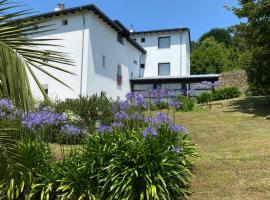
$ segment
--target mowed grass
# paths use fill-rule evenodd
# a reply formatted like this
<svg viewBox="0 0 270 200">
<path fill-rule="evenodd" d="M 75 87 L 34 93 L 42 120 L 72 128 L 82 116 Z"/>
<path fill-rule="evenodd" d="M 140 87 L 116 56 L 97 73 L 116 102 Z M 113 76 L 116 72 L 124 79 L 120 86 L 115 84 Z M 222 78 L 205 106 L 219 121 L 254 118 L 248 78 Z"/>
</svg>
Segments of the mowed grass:
<svg viewBox="0 0 270 200">
<path fill-rule="evenodd" d="M 270 97 L 253 97 L 241 99 L 217 102 L 214 103 L 210 111 L 179 113 L 176 114 L 176 122 L 187 126 L 192 137 L 192 141 L 196 144 L 200 158 L 195 161 L 194 172 L 195 174 L 192 181 L 190 200 L 204 200 L 235 199 L 253 200 L 270 199 Z"/>
</svg>

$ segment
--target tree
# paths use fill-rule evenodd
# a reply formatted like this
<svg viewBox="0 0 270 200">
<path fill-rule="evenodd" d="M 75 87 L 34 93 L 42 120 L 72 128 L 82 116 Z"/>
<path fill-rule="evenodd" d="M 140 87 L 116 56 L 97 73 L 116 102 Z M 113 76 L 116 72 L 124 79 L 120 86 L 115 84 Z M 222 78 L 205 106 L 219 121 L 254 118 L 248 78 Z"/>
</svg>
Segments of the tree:
<svg viewBox="0 0 270 200">
<path fill-rule="evenodd" d="M 52 68 L 68 73 L 70 72 L 62 68 L 56 66 L 55 64 L 59 63 L 68 65 L 72 63 L 63 53 L 49 50 L 42 50 L 41 46 L 52 46 L 54 45 L 45 43 L 51 41 L 50 39 L 30 39 L 29 36 L 33 36 L 48 30 L 48 26 L 39 25 L 45 21 L 39 19 L 31 20 L 18 20 L 18 18 L 25 16 L 29 11 L 12 11 L 13 8 L 18 8 L 19 6 L 10 2 L 7 0 L 0 0 L 0 94 L 7 97 L 12 100 L 14 104 L 25 110 L 29 110 L 33 105 L 33 98 L 31 93 L 31 89 L 28 78 L 28 73 L 32 76 L 47 101 L 49 100 L 33 70 L 34 68 L 55 79 L 64 84 L 61 80 L 57 79 L 54 75 L 51 74 L 45 69 Z M 1 175 L 9 176 L 12 171 L 22 172 L 25 164 L 16 151 L 16 141 L 14 141 L 11 133 L 14 132 L 17 125 L 10 124 L 7 120 L 0 120 L 0 167 Z"/>
<path fill-rule="evenodd" d="M 45 69 L 52 68 L 68 73 L 70 72 L 55 65 L 58 63 L 70 65 L 72 61 L 66 57 L 64 53 L 48 50 L 42 50 L 41 46 L 56 46 L 48 43 L 54 40 L 46 39 L 30 39 L 29 36 L 32 37 L 49 30 L 49 26 L 40 25 L 45 21 L 40 19 L 30 20 L 18 20 L 26 15 L 29 11 L 14 11 L 11 9 L 19 7 L 17 4 L 13 4 L 7 0 L 0 0 L 0 94 L 4 95 L 12 100 L 14 104 L 25 109 L 29 109 L 34 101 L 31 93 L 31 89 L 28 78 L 29 73 L 34 79 L 46 100 L 48 100 L 47 96 L 33 70 L 34 68 L 55 79 L 64 84 L 64 83 Z"/>
<path fill-rule="evenodd" d="M 221 44 L 217 42 L 214 38 L 210 37 L 211 38 L 207 38 L 201 42 L 200 46 L 191 54 L 191 73 L 194 74 L 218 73 L 220 73 L 225 69 L 226 65 L 226 59 L 227 61 L 226 54 L 226 49 L 224 44 Z"/>
<path fill-rule="evenodd" d="M 203 34 L 199 39 L 199 41 L 200 43 L 207 38 L 212 37 L 218 42 L 221 43 L 225 44 L 226 48 L 227 47 L 230 45 L 231 41 L 231 36 L 229 31 L 225 29 L 219 28 L 215 28 L 213 29 L 212 29 L 208 32 Z"/>
<path fill-rule="evenodd" d="M 240 7 L 235 7 L 231 10 L 240 18 L 247 18 L 247 23 L 242 23 L 236 26 L 238 30 L 242 32 L 246 40 L 252 49 L 252 57 L 250 66 L 246 70 L 251 91 L 255 94 L 270 94 L 270 36 L 270 0 L 239 0 Z"/>
</svg>

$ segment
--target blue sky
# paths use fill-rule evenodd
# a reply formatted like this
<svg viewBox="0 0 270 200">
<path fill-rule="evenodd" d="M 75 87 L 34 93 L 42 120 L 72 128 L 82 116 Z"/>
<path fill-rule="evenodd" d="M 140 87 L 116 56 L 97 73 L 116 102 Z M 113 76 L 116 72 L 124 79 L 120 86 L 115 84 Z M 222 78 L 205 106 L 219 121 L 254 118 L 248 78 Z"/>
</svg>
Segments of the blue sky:
<svg viewBox="0 0 270 200">
<path fill-rule="evenodd" d="M 16 2 L 21 2 L 29 8 L 33 8 L 40 13 L 44 12 L 53 11 L 57 3 L 64 3 L 67 8 L 88 4 L 95 4 L 112 19 L 118 19 L 129 28 L 131 24 L 136 31 L 184 27 L 189 27 L 191 31 L 191 40 L 197 40 L 200 36 L 200 35 L 214 27 L 226 27 L 237 24 L 241 21 L 229 11 L 223 7 L 224 5 L 235 6 L 237 5 L 237 0 L 19 0 Z"/>
</svg>

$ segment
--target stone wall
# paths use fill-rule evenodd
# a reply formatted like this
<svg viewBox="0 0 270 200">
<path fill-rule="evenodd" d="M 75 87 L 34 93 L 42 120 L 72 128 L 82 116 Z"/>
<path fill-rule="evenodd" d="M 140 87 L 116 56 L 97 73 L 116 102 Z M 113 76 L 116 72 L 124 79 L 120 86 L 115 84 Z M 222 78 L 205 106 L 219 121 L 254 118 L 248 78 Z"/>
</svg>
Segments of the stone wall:
<svg viewBox="0 0 270 200">
<path fill-rule="evenodd" d="M 243 92 L 245 93 L 248 89 L 247 76 L 245 70 L 235 70 L 237 71 L 226 72 L 222 73 L 219 80 L 220 84 L 220 87 L 236 86 L 237 87 Z"/>
</svg>

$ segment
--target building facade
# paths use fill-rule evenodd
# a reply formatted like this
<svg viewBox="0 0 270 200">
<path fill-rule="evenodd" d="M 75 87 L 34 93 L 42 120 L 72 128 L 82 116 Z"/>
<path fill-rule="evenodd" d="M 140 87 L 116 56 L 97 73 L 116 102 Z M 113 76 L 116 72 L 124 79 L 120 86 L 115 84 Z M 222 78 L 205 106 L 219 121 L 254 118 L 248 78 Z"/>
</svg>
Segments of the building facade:
<svg viewBox="0 0 270 200">
<path fill-rule="evenodd" d="M 199 78 L 190 76 L 190 36 L 189 29 L 185 28 L 161 30 L 138 32 L 130 31 L 118 21 L 113 21 L 94 5 L 90 5 L 67 9 L 60 5 L 56 11 L 30 17 L 31 20 L 42 18 L 46 19 L 45 25 L 50 24 L 54 24 L 54 30 L 40 34 L 36 38 L 62 39 L 52 42 L 65 48 L 55 47 L 51 47 L 47 49 L 66 52 L 74 62 L 74 66 L 59 66 L 76 74 L 72 75 L 52 69 L 47 70 L 72 88 L 72 90 L 64 86 L 55 80 L 36 70 L 35 72 L 40 81 L 52 99 L 57 99 L 74 98 L 80 95 L 106 95 L 114 99 L 123 99 L 126 93 L 132 90 L 143 90 L 158 87 L 164 87 L 178 90 L 181 89 L 189 83 L 199 81 L 200 79 L 214 81 L 218 79 L 217 75 L 200 76 Z M 33 89 L 33 93 L 36 98 L 40 98 L 42 96 L 37 87 L 34 80 L 30 77 L 30 83 Z"/>
</svg>

